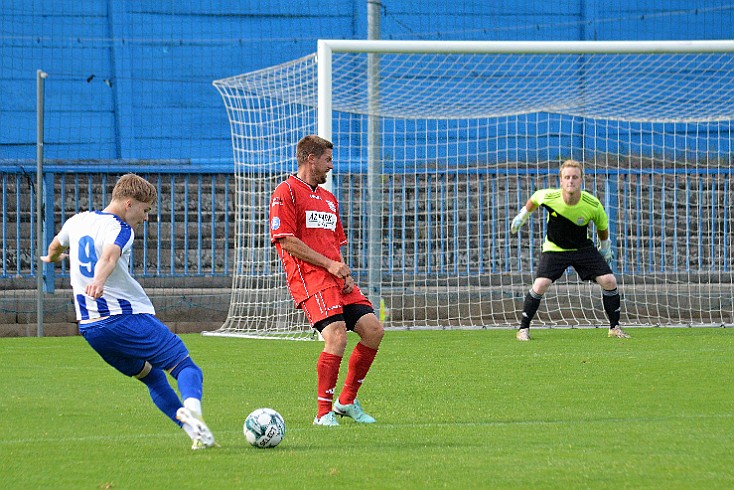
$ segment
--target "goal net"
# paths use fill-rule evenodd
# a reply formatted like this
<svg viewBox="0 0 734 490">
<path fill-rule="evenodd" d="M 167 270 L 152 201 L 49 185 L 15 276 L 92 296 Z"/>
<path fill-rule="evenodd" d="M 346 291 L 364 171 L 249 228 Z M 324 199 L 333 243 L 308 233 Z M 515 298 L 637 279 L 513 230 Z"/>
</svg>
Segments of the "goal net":
<svg viewBox="0 0 734 490">
<path fill-rule="evenodd" d="M 379 310 L 387 327 L 408 329 L 518 327 L 523 299 L 534 278 L 544 234 L 545 210 L 537 210 L 519 234 L 510 234 L 510 221 L 536 188 L 557 187 L 560 162 L 571 157 L 584 163 L 584 188 L 600 199 L 608 212 L 615 256 L 612 264 L 622 296 L 622 325 L 730 325 L 734 320 L 732 277 L 732 121 L 734 106 L 734 42 L 525 42 L 319 41 L 319 53 L 266 69 L 215 81 L 229 115 L 236 173 L 236 250 L 231 307 L 225 324 L 213 334 L 285 338 L 314 338 L 310 328 L 288 294 L 281 265 L 268 236 L 269 197 L 277 184 L 296 170 L 295 145 L 302 136 L 315 132 L 335 143 L 331 188 L 337 197 L 349 242 L 342 252 L 358 283 Z M 606 326 L 599 285 L 581 280 L 571 268 L 544 296 L 534 326 Z"/>
</svg>

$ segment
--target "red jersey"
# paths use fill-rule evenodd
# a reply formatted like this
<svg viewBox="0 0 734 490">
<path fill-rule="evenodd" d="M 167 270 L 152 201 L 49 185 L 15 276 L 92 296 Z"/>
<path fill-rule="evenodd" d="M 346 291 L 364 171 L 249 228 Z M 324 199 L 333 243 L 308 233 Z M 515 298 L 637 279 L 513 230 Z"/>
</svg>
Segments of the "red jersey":
<svg viewBox="0 0 734 490">
<path fill-rule="evenodd" d="M 343 287 L 343 282 L 322 267 L 316 266 L 295 257 L 283 250 L 277 239 L 288 236 L 295 236 L 315 251 L 335 261 L 341 261 L 340 247 L 347 243 L 338 210 L 338 202 L 332 193 L 320 186 L 315 189 L 294 175 L 292 175 L 275 189 L 270 202 L 270 230 L 271 240 L 275 245 L 285 270 L 289 290 L 297 306 L 313 294 L 333 286 Z"/>
</svg>

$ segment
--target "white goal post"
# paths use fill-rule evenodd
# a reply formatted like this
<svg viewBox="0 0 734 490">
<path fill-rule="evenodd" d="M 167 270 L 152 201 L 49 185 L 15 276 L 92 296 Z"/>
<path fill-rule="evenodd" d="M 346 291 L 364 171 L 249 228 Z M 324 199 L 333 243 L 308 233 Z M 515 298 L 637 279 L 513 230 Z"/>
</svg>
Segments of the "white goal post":
<svg viewBox="0 0 734 490">
<path fill-rule="evenodd" d="M 731 184 L 733 180 L 734 41 L 520 42 L 320 40 L 316 54 L 273 67 L 213 82 L 225 102 L 230 124 L 236 175 L 236 239 L 232 299 L 228 317 L 221 329 L 206 334 L 298 339 L 313 339 L 312 332 L 288 295 L 281 266 L 268 237 L 268 200 L 276 184 L 295 171 L 295 144 L 302 136 L 314 132 L 335 142 L 333 176 L 329 184 L 338 199 L 349 242 L 343 252 L 358 282 L 379 309 L 389 328 L 466 328 L 517 327 L 523 298 L 532 281 L 544 232 L 543 210 L 536 212 L 518 236 L 509 232 L 509 221 L 536 188 L 557 186 L 560 161 L 571 157 L 585 164 L 585 188 L 601 199 L 609 215 L 615 254 L 614 266 L 623 299 L 623 325 L 729 325 L 734 322 Z M 534 326 L 605 326 L 599 286 L 581 282 L 571 269 L 545 295 Z"/>
</svg>

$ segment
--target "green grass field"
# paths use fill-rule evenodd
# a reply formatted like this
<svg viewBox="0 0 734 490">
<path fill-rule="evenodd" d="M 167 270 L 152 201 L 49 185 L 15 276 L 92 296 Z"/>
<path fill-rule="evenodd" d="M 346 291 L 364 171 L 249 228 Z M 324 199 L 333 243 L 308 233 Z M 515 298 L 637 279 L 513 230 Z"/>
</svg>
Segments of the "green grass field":
<svg viewBox="0 0 734 490">
<path fill-rule="evenodd" d="M 321 343 L 182 336 L 205 375 L 205 416 L 222 447 L 204 451 L 191 452 L 189 438 L 154 408 L 142 383 L 123 377 L 101 361 L 81 337 L 0 339 L 2 374 L 0 381 L 0 487 L 11 489 L 65 489 L 406 488 L 709 489 L 734 488 L 734 395 L 732 391 L 734 328 L 630 329 L 632 340 L 607 339 L 605 329 L 533 330 L 533 342 L 517 343 L 511 330 L 457 331 L 389 331 L 360 395 L 363 406 L 379 423 L 364 427 L 345 419 L 339 428 L 312 427 L 315 406 L 315 363 Z M 278 410 L 287 422 L 287 435 L 279 447 L 269 450 L 251 448 L 242 435 L 242 421 L 251 410 L 267 406 Z M 351 334 L 349 350 L 357 338 Z"/>
</svg>

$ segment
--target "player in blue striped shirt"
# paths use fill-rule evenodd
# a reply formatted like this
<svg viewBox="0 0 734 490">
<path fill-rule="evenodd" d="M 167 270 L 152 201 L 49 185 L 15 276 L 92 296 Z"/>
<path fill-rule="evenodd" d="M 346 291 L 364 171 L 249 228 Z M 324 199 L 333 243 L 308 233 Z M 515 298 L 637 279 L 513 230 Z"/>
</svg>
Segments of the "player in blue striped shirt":
<svg viewBox="0 0 734 490">
<path fill-rule="evenodd" d="M 192 440 L 192 449 L 205 449 L 216 445 L 213 435 L 202 419 L 202 397 L 203 375 L 201 369 L 191 360 L 188 350 L 180 338 L 169 330 L 155 315 L 155 309 L 142 287 L 129 273 L 129 262 L 135 234 L 134 229 L 148 219 L 148 214 L 157 200 L 157 190 L 150 182 L 134 174 L 126 174 L 120 178 L 114 187 L 109 205 L 102 211 L 88 211 L 77 214 L 67 220 L 49 246 L 47 255 L 40 258 L 45 262 L 57 262 L 69 258 L 69 271 L 74 297 L 74 304 L 80 332 L 94 350 L 110 365 L 125 375 L 137 378 L 148 387 L 153 402 L 169 418 L 184 429 Z M 170 385 L 166 372 L 176 379 L 181 399 Z"/>
</svg>

